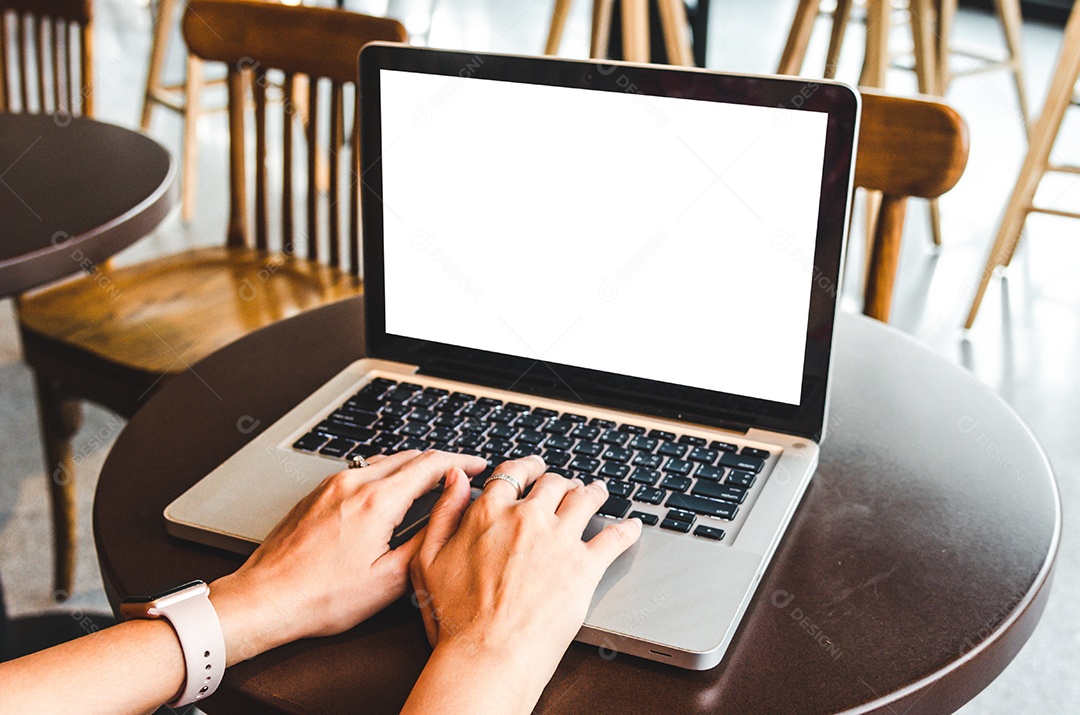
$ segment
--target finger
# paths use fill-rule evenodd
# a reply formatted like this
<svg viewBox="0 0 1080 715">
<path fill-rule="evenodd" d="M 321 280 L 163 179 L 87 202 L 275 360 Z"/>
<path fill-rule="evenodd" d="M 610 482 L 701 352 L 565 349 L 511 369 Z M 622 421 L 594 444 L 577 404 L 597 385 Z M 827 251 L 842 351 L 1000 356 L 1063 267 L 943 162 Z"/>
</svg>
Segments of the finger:
<svg viewBox="0 0 1080 715">
<path fill-rule="evenodd" d="M 402 486 L 406 493 L 414 494 L 413 499 L 431 490 L 447 473 L 452 468 L 457 467 L 470 476 L 478 474 L 488 465 L 482 457 L 452 453 L 435 450 L 429 450 L 413 456 L 407 463 L 401 464 L 388 476 L 389 480 Z"/>
<path fill-rule="evenodd" d="M 569 490 L 564 496 L 556 511 L 557 516 L 566 522 L 569 528 L 584 532 L 589 520 L 606 501 L 609 495 L 608 489 L 603 481 L 597 480 L 582 488 Z"/>
<path fill-rule="evenodd" d="M 584 486 L 580 480 L 574 479 L 568 479 L 556 473 L 548 472 L 538 478 L 526 500 L 533 502 L 551 512 L 555 512 L 568 492 L 577 490 Z"/>
<path fill-rule="evenodd" d="M 454 467 L 447 472 L 443 493 L 431 512 L 427 526 L 421 553 L 422 564 L 429 564 L 458 530 L 463 515 L 470 502 L 471 491 L 467 475 L 461 469 Z"/>
<path fill-rule="evenodd" d="M 545 465 L 542 459 L 534 454 L 524 458 L 502 462 L 494 468 L 493 474 L 504 474 L 514 479 L 520 485 L 521 493 L 510 483 L 504 480 L 492 480 L 484 487 L 483 494 L 477 499 L 496 499 L 502 501 L 516 501 L 524 491 L 544 473 Z"/>
<path fill-rule="evenodd" d="M 387 458 L 390 455 L 379 453 L 366 458 L 369 466 L 374 464 Z"/>
<path fill-rule="evenodd" d="M 414 559 L 410 566 L 410 574 L 413 590 L 412 602 L 420 611 L 425 630 L 426 637 L 433 648 L 437 645 L 439 634 L 438 622 L 434 617 L 433 609 L 431 605 L 431 596 L 427 588 L 423 573 L 423 569 L 419 561 Z"/>
<path fill-rule="evenodd" d="M 344 470 L 340 472 L 353 488 L 358 488 L 364 484 L 384 478 L 422 453 L 417 450 L 408 450 L 390 455 L 380 455 L 382 458 L 374 462 L 368 459 L 368 466 Z M 329 479 L 333 478 L 337 475 L 332 475 Z"/>
<path fill-rule="evenodd" d="M 609 525 L 587 542 L 587 547 L 598 559 L 603 571 L 620 555 L 636 542 L 641 535 L 642 524 L 639 519 L 633 518 Z"/>
</svg>

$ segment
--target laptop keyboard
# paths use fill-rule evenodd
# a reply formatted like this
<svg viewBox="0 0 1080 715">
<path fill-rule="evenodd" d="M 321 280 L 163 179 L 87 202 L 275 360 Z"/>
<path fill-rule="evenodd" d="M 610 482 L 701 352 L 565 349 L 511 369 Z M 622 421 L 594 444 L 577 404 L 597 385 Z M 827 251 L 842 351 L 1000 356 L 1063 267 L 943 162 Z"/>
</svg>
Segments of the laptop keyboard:
<svg viewBox="0 0 1080 715">
<path fill-rule="evenodd" d="M 587 482 L 605 480 L 610 496 L 598 513 L 611 518 L 636 517 L 651 526 L 717 541 L 725 539 L 724 523 L 735 519 L 770 455 L 768 451 L 688 434 L 675 433 L 517 403 L 381 378 L 375 378 L 292 445 L 295 449 L 341 459 L 414 449 L 435 449 L 481 456 L 488 460 L 489 467 L 471 481 L 479 489 L 501 461 L 539 454 L 552 472 Z M 660 509 L 642 509 L 643 504 Z"/>
</svg>

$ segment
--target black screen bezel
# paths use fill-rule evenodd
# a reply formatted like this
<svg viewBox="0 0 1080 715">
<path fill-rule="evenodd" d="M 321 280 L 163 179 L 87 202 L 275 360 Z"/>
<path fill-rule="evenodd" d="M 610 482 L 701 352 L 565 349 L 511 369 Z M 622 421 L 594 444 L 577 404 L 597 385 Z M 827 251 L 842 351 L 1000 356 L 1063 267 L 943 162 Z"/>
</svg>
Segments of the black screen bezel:
<svg viewBox="0 0 1080 715">
<path fill-rule="evenodd" d="M 823 432 L 829 364 L 849 206 L 860 102 L 857 92 L 843 84 L 791 78 L 728 74 L 679 68 L 450 51 L 377 43 L 363 48 L 359 64 L 361 156 L 361 195 L 364 261 L 366 338 L 369 356 L 420 366 L 422 373 L 541 396 L 599 405 L 648 415 L 740 430 L 753 427 L 803 436 L 818 442 Z M 793 405 L 519 357 L 388 334 L 385 327 L 385 276 L 384 272 L 381 152 L 380 73 L 383 69 L 597 90 L 824 112 L 828 117 L 815 253 L 810 276 L 811 292 L 800 405 Z M 752 299 L 739 308 L 752 316 Z"/>
</svg>

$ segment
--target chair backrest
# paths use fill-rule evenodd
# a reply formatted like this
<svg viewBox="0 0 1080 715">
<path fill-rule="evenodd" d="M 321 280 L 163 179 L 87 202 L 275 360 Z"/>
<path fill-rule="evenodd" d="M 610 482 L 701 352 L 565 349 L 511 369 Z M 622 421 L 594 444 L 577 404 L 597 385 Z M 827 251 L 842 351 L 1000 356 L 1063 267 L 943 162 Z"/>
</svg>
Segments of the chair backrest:
<svg viewBox="0 0 1080 715">
<path fill-rule="evenodd" d="M 928 98 L 908 98 L 892 96 L 874 90 L 862 89 L 863 105 L 854 186 L 882 193 L 882 200 L 874 221 L 873 235 L 869 238 L 864 313 L 883 321 L 888 321 L 892 299 L 892 291 L 898 264 L 906 201 L 909 196 L 932 199 L 950 190 L 959 180 L 966 166 L 969 148 L 968 127 L 958 112 L 945 103 Z"/>
<path fill-rule="evenodd" d="M 13 111 L 93 116 L 92 33 L 92 0 L 0 0 L 0 111 Z"/>
<path fill-rule="evenodd" d="M 203 59 L 224 62 L 228 70 L 230 153 L 230 212 L 227 245 L 300 254 L 359 274 L 359 139 L 356 108 L 357 57 L 362 46 L 373 41 L 403 42 L 408 35 L 398 21 L 327 8 L 292 6 L 248 0 L 191 0 L 183 21 L 183 33 L 190 52 Z M 254 110 L 254 216 L 249 216 L 245 129 L 250 108 Z M 281 192 L 270 192 L 269 168 L 280 169 Z M 271 231 L 271 203 L 280 200 L 278 230 Z M 269 156 L 271 127 L 280 129 L 272 163 Z M 298 182 L 295 173 L 301 161 L 306 161 L 306 181 Z M 303 159 L 296 161 L 295 144 L 302 136 L 305 146 Z M 342 215 L 347 212 L 348 235 L 342 251 Z M 296 204 L 304 204 L 305 222 L 298 228 Z M 307 184 L 300 201 L 294 188 L 297 183 Z M 348 171 L 344 185 L 341 176 L 343 166 Z M 302 132 L 294 132 L 296 122 L 301 122 Z"/>
</svg>

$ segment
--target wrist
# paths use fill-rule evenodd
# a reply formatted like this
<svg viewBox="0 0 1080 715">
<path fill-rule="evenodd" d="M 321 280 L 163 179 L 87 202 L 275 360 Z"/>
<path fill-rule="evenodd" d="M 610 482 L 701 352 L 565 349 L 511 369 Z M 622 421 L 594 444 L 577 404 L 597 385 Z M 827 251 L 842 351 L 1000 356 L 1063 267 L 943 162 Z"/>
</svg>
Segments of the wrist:
<svg viewBox="0 0 1080 715">
<path fill-rule="evenodd" d="M 445 662 L 452 673 L 470 672 L 487 674 L 482 680 L 484 702 L 501 703 L 504 707 L 493 708 L 492 712 L 531 712 L 561 660 L 563 648 L 548 652 L 536 643 L 525 644 L 516 638 L 514 643 L 482 633 L 463 633 L 440 638 L 429 662 L 437 667 Z"/>
<path fill-rule="evenodd" d="M 226 646 L 226 662 L 227 666 L 246 660 L 293 640 L 286 631 L 288 620 L 279 618 L 268 604 L 268 599 L 261 597 L 260 589 L 240 572 L 220 578 L 210 584 L 210 600 L 216 610 L 222 629 Z"/>
</svg>

